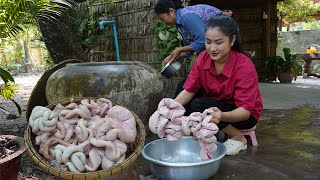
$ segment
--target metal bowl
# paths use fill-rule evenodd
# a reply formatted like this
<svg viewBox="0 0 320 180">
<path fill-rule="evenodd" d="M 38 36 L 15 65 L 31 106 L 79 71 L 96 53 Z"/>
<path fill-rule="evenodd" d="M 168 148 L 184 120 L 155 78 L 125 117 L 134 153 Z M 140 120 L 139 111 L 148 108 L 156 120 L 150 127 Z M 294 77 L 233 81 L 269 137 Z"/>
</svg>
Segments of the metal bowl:
<svg viewBox="0 0 320 180">
<path fill-rule="evenodd" d="M 176 74 L 176 73 L 181 67 L 183 63 L 184 59 L 182 58 L 179 59 L 175 61 L 174 62 L 170 61 L 164 66 L 163 67 L 160 73 L 164 75 L 165 77 L 170 78 Z"/>
<path fill-rule="evenodd" d="M 214 142 L 217 146 L 217 150 L 212 153 L 212 159 L 208 160 L 201 160 L 200 155 L 200 150 L 201 148 L 198 141 L 193 140 L 191 136 L 186 136 L 175 142 L 170 142 L 165 139 L 156 140 L 147 144 L 144 148 L 142 152 L 143 157 L 151 162 L 150 167 L 153 175 L 161 179 L 168 180 L 194 180 L 207 179 L 215 175 L 218 170 L 220 166 L 221 159 L 225 156 L 226 152 L 225 146 L 221 143 L 216 141 Z"/>
</svg>

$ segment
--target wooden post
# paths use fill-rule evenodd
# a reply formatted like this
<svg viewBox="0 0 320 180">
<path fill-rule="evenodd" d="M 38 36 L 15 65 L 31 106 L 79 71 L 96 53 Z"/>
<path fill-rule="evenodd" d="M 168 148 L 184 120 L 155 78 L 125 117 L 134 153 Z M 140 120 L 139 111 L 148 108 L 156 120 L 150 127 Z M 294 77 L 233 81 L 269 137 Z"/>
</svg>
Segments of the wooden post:
<svg viewBox="0 0 320 180">
<path fill-rule="evenodd" d="M 271 55 L 271 11 L 273 0 L 272 1 L 268 0 L 265 0 L 265 6 L 264 10 L 263 15 L 262 15 L 265 22 L 264 25 L 264 29 L 265 35 L 264 33 L 265 39 L 265 57 L 270 57 Z"/>
</svg>

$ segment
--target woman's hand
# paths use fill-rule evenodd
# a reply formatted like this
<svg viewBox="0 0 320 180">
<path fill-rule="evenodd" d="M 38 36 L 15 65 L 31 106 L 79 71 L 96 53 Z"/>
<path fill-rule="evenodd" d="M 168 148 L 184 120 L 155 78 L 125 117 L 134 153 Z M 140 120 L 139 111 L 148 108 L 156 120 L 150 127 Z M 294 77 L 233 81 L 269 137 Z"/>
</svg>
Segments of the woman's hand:
<svg viewBox="0 0 320 180">
<path fill-rule="evenodd" d="M 162 62 L 163 67 L 165 64 L 166 64 L 170 61 L 172 60 L 173 62 L 177 60 L 181 55 L 182 51 L 181 52 L 180 48 L 175 49 L 169 56 L 167 56 Z"/>
<path fill-rule="evenodd" d="M 208 109 L 214 110 L 213 111 L 213 112 L 209 114 L 212 116 L 211 122 L 215 123 L 216 124 L 217 124 L 221 121 L 222 117 L 222 111 L 216 107 L 212 107 Z"/>
<path fill-rule="evenodd" d="M 181 54 L 183 51 L 182 52 L 180 48 L 177 48 L 171 53 L 173 60 L 174 61 L 179 58 Z"/>
<path fill-rule="evenodd" d="M 173 57 L 172 54 L 168 56 L 162 61 L 162 66 L 163 66 L 169 62 L 172 58 Z"/>
<path fill-rule="evenodd" d="M 192 45 L 188 45 L 183 47 L 177 48 L 173 51 L 172 51 L 171 55 L 170 55 L 167 57 L 162 61 L 162 65 L 164 65 L 170 61 L 171 59 L 173 62 L 176 61 L 180 56 L 184 56 L 185 55 L 184 53 L 188 51 L 192 51 L 193 50 L 191 46 Z"/>
</svg>

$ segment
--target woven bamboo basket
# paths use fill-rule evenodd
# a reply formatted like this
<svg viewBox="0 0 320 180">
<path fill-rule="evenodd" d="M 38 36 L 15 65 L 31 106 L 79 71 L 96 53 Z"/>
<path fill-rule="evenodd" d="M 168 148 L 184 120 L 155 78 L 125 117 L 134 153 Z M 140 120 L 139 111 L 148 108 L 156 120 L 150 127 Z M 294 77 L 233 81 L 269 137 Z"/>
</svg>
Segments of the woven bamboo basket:
<svg viewBox="0 0 320 180">
<path fill-rule="evenodd" d="M 30 126 L 27 127 L 25 132 L 24 139 L 27 149 L 28 153 L 31 157 L 44 171 L 49 173 L 60 178 L 67 179 L 86 180 L 97 179 L 114 175 L 121 172 L 124 169 L 131 165 L 137 158 L 141 152 L 144 146 L 145 140 L 145 129 L 143 123 L 135 113 L 131 111 L 136 121 L 137 134 L 135 142 L 132 146 L 129 146 L 127 151 L 126 158 L 123 162 L 111 168 L 103 170 L 98 170 L 94 172 L 75 173 L 68 171 L 62 171 L 50 165 L 44 157 L 38 153 L 39 147 L 35 143 L 35 136 L 32 132 L 32 130 Z M 52 109 L 59 103 L 63 105 L 66 105 L 72 102 L 80 103 L 81 99 L 93 99 L 95 100 L 99 98 L 86 98 L 76 98 L 60 102 L 46 106 L 47 108 Z M 113 102 L 113 106 L 118 104 Z M 131 150 L 132 152 L 127 153 Z"/>
</svg>

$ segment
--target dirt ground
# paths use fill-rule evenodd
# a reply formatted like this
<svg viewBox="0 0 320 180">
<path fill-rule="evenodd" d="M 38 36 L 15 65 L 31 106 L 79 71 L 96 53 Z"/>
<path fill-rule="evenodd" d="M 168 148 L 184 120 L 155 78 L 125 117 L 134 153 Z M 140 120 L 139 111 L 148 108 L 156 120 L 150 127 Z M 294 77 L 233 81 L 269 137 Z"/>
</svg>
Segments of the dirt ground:
<svg viewBox="0 0 320 180">
<path fill-rule="evenodd" d="M 18 86 L 18 90 L 14 98 L 16 102 L 20 104 L 23 112 L 21 116 L 17 118 L 13 119 L 7 119 L 7 114 L 0 111 L 0 135 L 7 134 L 15 135 L 23 138 L 25 129 L 27 122 L 25 115 L 29 98 L 34 87 L 38 80 L 42 74 L 22 74 L 18 76 L 14 76 L 15 81 Z M 26 151 L 22 156 L 19 177 L 33 176 L 37 177 L 41 179 L 52 179 L 50 175 L 43 172 L 34 162 L 29 156 Z M 5 101 L 2 99 L 0 99 L 0 102 L 3 107 L 11 113 L 18 115 L 18 112 L 14 104 L 10 101 Z"/>
</svg>

